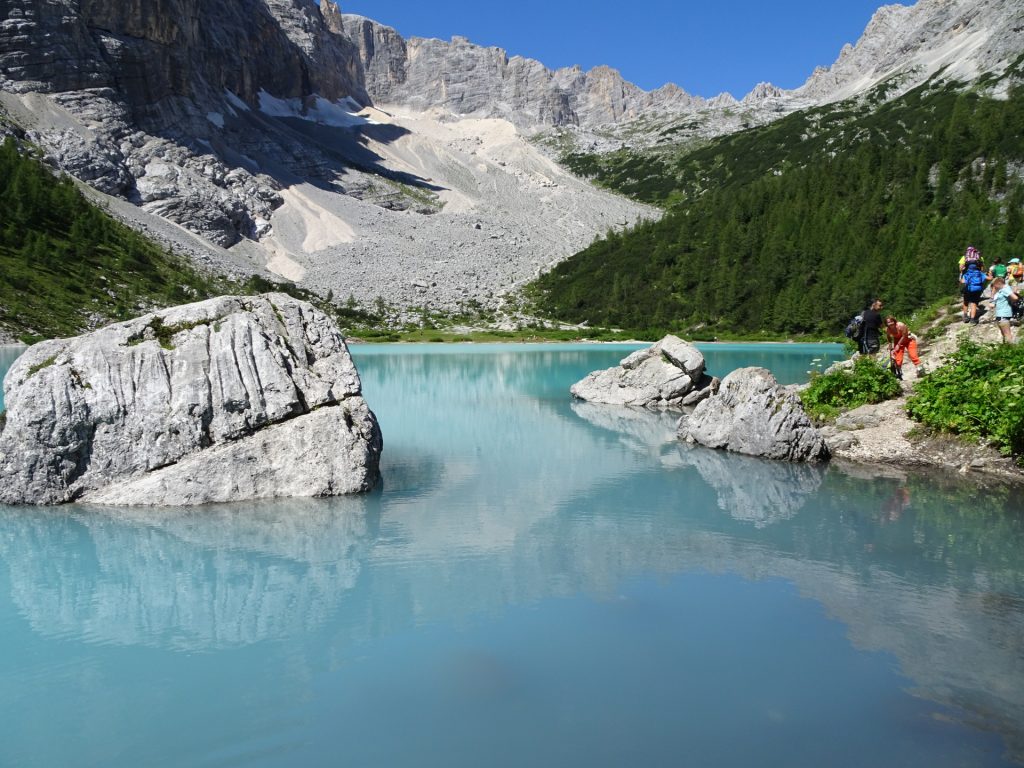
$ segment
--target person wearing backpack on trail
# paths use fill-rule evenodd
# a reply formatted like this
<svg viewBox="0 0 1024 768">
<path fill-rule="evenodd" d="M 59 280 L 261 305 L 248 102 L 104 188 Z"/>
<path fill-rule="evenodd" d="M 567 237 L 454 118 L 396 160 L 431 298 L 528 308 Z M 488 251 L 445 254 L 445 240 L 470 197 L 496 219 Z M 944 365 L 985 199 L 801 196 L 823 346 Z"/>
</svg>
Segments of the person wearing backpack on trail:
<svg viewBox="0 0 1024 768">
<path fill-rule="evenodd" d="M 860 344 L 860 350 L 862 354 L 876 354 L 880 349 L 880 333 L 882 326 L 882 320 L 880 312 L 883 307 L 883 302 L 876 298 L 863 313 L 862 318 Z"/>
<path fill-rule="evenodd" d="M 1011 320 L 1013 316 L 1013 310 L 1012 303 L 1020 302 L 1020 296 L 1006 284 L 1004 278 L 996 278 L 992 284 L 992 295 L 995 305 L 995 311 L 996 321 L 1005 344 L 1015 344 L 1011 327 Z"/>
<path fill-rule="evenodd" d="M 1024 266 L 1019 258 L 1012 258 L 1007 265 L 1007 283 L 1012 287 L 1019 285 L 1024 284 Z"/>
<path fill-rule="evenodd" d="M 960 258 L 958 268 L 958 279 L 959 289 L 963 299 L 962 305 L 963 319 L 966 324 L 970 319 L 968 302 L 964 294 L 965 290 L 963 279 L 968 264 L 976 261 L 980 269 L 984 270 L 984 261 L 979 250 L 972 246 L 968 246 L 964 255 Z"/>
<path fill-rule="evenodd" d="M 966 269 L 961 279 L 965 308 L 965 315 L 964 322 L 978 324 L 978 307 L 987 279 L 982 269 L 979 261 L 967 262 Z"/>
<path fill-rule="evenodd" d="M 908 354 L 915 367 L 915 375 L 919 378 L 923 375 L 924 369 L 919 356 L 916 336 L 910 332 L 906 323 L 898 322 L 894 316 L 889 316 L 885 319 L 886 333 L 889 344 L 890 355 L 897 378 L 902 379 L 902 367 L 905 353 Z"/>
</svg>

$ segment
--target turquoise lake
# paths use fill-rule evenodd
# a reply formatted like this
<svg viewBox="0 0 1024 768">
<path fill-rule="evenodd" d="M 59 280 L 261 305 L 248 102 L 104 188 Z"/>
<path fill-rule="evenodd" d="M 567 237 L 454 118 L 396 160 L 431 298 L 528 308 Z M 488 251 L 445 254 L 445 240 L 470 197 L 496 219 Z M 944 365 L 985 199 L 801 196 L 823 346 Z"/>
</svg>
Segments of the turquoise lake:
<svg viewBox="0 0 1024 768">
<path fill-rule="evenodd" d="M 675 416 L 573 402 L 567 388 L 588 372 L 613 365 L 638 345 L 353 346 L 367 398 L 380 420 L 385 442 L 382 488 L 364 497 L 241 504 L 193 509 L 0 508 L 0 767 L 142 766 L 438 766 L 814 766 L 1004 766 L 1024 763 L 1024 497 L 1019 489 L 881 469 L 793 466 L 687 446 L 673 440 Z M 831 345 L 704 345 L 714 375 L 742 365 L 765 365 L 784 382 L 798 381 L 839 354 Z"/>
</svg>

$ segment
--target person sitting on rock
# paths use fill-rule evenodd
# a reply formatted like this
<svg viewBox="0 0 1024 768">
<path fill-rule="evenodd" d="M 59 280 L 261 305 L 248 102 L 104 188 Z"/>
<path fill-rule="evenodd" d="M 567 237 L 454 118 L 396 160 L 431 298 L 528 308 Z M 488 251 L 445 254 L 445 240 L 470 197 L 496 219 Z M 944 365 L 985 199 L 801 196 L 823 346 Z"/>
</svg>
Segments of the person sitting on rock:
<svg viewBox="0 0 1024 768">
<path fill-rule="evenodd" d="M 896 376 L 902 380 L 902 368 L 905 351 L 908 355 L 915 367 L 915 376 L 920 377 L 924 371 L 919 355 L 916 336 L 910 332 L 908 327 L 905 323 L 897 321 L 895 317 L 889 315 L 885 320 L 887 338 L 889 342 L 890 354 Z"/>
<path fill-rule="evenodd" d="M 987 280 L 985 273 L 981 269 L 980 261 L 969 261 L 961 279 L 965 309 L 964 323 L 978 324 L 978 305 L 981 299 Z"/>
<path fill-rule="evenodd" d="M 1004 279 L 996 278 L 992 284 L 992 295 L 995 305 L 995 313 L 996 321 L 1002 335 L 1003 343 L 1015 344 L 1011 327 L 1011 320 L 1014 314 L 1013 305 L 1020 301 L 1020 295 L 1007 285 Z"/>
</svg>

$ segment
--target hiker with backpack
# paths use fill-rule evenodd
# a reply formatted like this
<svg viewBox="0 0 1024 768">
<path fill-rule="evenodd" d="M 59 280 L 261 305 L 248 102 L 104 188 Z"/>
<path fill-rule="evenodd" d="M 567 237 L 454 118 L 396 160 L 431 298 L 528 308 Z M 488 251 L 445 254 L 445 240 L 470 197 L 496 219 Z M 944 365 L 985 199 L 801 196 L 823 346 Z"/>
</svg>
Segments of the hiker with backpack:
<svg viewBox="0 0 1024 768">
<path fill-rule="evenodd" d="M 1012 287 L 1024 284 L 1024 266 L 1019 258 L 1013 258 L 1008 262 L 1007 269 L 1007 283 Z"/>
<path fill-rule="evenodd" d="M 905 352 L 909 356 L 915 368 L 915 376 L 919 378 L 923 375 L 924 369 L 919 356 L 916 336 L 910 332 L 906 323 L 898 322 L 894 316 L 888 316 L 885 320 L 892 369 L 898 379 L 903 379 L 902 370 Z"/>
<path fill-rule="evenodd" d="M 982 270 L 980 260 L 967 261 L 965 270 L 961 278 L 961 282 L 963 289 L 964 317 L 964 323 L 978 324 L 978 306 L 987 281 L 987 277 Z"/>
<path fill-rule="evenodd" d="M 861 354 L 876 354 L 880 349 L 880 334 L 883 322 L 880 313 L 883 307 L 883 302 L 879 299 L 875 299 L 868 308 L 861 314 L 860 345 Z"/>
<path fill-rule="evenodd" d="M 969 322 L 969 308 L 967 300 L 965 296 L 965 288 L 963 280 L 968 263 L 977 262 L 980 269 L 984 270 L 984 262 L 982 257 L 980 251 L 973 246 L 968 246 L 964 255 L 960 258 L 958 268 L 958 287 L 962 297 L 962 310 L 965 323 Z"/>
</svg>

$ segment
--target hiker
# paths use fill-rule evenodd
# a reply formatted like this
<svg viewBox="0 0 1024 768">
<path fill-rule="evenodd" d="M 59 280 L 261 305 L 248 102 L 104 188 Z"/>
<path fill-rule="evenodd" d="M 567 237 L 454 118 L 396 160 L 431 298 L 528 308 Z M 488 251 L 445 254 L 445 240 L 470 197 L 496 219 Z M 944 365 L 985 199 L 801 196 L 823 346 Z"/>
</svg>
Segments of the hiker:
<svg viewBox="0 0 1024 768">
<path fill-rule="evenodd" d="M 880 348 L 880 334 L 882 326 L 882 319 L 880 312 L 883 307 L 883 302 L 876 298 L 863 313 L 860 342 L 860 350 L 862 354 L 876 354 Z"/>
<path fill-rule="evenodd" d="M 992 284 L 992 295 L 995 305 L 995 317 L 1004 343 L 1013 344 L 1014 340 L 1011 325 L 1011 320 L 1014 314 L 1012 305 L 1020 302 L 1020 297 L 1013 289 L 1008 286 L 1003 278 L 996 278 Z"/>
<path fill-rule="evenodd" d="M 988 271 L 988 276 L 989 280 L 994 280 L 998 278 L 1006 279 L 1008 272 L 1008 267 L 1003 262 L 1002 257 L 996 257 L 993 262 Z"/>
<path fill-rule="evenodd" d="M 958 287 L 962 297 L 962 310 L 965 323 L 969 321 L 969 303 L 964 295 L 965 289 L 963 279 L 968 263 L 977 262 L 980 268 L 984 270 L 984 262 L 980 252 L 973 246 L 968 246 L 964 255 L 960 258 L 958 268 Z"/>
<path fill-rule="evenodd" d="M 919 358 L 917 340 L 916 336 L 910 332 L 906 323 L 898 322 L 894 316 L 888 316 L 885 320 L 887 338 L 889 343 L 890 357 L 897 378 L 902 379 L 902 367 L 904 359 L 904 353 L 908 354 L 915 367 L 915 374 L 918 378 L 923 375 L 924 369 Z"/>
<path fill-rule="evenodd" d="M 986 275 L 982 272 L 980 261 L 968 261 L 961 280 L 963 291 L 964 315 L 964 323 L 978 324 L 978 306 L 987 281 Z"/>
<path fill-rule="evenodd" d="M 1007 269 L 1007 283 L 1012 287 L 1024 284 L 1024 266 L 1019 258 L 1013 258 L 1008 262 Z"/>
<path fill-rule="evenodd" d="M 959 261 L 959 277 L 961 277 L 965 271 L 968 264 L 977 261 L 980 268 L 984 269 L 984 261 L 980 251 L 973 246 L 968 246 L 964 254 Z"/>
</svg>

